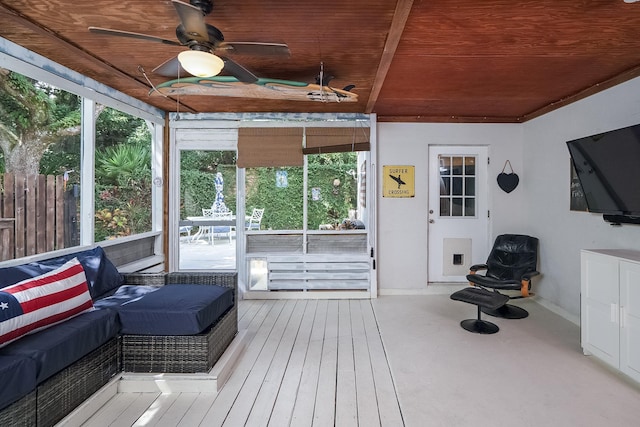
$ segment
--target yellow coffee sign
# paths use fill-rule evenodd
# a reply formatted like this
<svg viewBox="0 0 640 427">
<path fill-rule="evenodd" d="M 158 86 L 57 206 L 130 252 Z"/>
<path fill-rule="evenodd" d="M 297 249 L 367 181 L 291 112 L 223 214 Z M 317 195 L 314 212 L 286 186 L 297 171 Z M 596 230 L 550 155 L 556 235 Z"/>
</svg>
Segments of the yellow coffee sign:
<svg viewBox="0 0 640 427">
<path fill-rule="evenodd" d="M 409 198 L 415 196 L 415 166 L 383 166 L 383 197 Z"/>
</svg>

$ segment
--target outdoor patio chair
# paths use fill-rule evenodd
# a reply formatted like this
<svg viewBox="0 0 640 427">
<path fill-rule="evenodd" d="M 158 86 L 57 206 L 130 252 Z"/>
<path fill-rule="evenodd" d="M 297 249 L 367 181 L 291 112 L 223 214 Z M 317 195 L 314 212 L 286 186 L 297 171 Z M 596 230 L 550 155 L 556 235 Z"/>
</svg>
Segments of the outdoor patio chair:
<svg viewBox="0 0 640 427">
<path fill-rule="evenodd" d="M 263 207 L 262 209 L 254 208 L 251 216 L 249 220 L 246 224 L 246 229 L 249 230 L 260 230 L 261 226 L 261 222 L 264 212 L 265 209 Z"/>
<path fill-rule="evenodd" d="M 193 227 L 191 226 L 180 226 L 179 228 L 179 232 L 180 236 L 185 236 L 187 241 L 189 241 L 191 238 L 191 231 Z"/>
<path fill-rule="evenodd" d="M 232 241 L 232 233 L 235 229 L 235 227 L 226 225 L 207 226 L 204 230 L 204 234 L 208 235 L 210 244 L 215 244 L 215 235 L 225 235 L 225 237 L 228 237 L 230 244 Z M 202 209 L 203 216 L 210 217 L 214 220 L 227 220 L 229 221 L 233 219 L 233 215 L 231 211 L 221 212 L 217 212 L 213 209 Z"/>
</svg>

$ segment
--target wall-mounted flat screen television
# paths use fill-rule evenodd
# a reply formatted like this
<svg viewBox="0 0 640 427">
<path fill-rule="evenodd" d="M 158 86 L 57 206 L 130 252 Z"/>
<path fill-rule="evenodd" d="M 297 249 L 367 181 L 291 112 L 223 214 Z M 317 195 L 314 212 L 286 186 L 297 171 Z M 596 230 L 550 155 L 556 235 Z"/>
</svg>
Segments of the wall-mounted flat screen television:
<svg viewBox="0 0 640 427">
<path fill-rule="evenodd" d="M 572 161 L 583 191 L 589 211 L 605 214 L 605 219 L 609 220 L 608 216 L 638 217 L 640 222 L 640 125 L 636 125 L 578 139 L 567 142 Z M 624 222 L 636 222 L 634 221 L 620 221 Z"/>
</svg>

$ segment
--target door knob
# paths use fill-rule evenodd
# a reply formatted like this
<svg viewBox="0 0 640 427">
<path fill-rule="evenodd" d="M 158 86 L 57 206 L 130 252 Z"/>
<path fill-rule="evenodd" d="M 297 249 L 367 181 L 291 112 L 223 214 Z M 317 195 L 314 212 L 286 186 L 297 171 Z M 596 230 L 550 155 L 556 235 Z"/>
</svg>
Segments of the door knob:
<svg viewBox="0 0 640 427">
<path fill-rule="evenodd" d="M 431 220 L 430 218 L 429 223 L 433 224 L 435 222 L 432 218 Z"/>
</svg>

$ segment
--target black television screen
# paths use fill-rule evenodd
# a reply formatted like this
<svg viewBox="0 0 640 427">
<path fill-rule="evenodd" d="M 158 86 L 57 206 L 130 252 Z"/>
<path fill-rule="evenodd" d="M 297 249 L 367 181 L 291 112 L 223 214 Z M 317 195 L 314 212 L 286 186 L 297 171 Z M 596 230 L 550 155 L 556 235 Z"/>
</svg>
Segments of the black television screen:
<svg viewBox="0 0 640 427">
<path fill-rule="evenodd" d="M 589 211 L 599 213 L 615 215 L 640 216 L 640 125 L 628 127 L 567 142 L 572 161 L 584 193 Z"/>
</svg>

